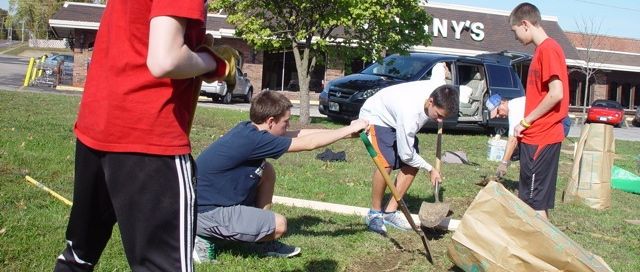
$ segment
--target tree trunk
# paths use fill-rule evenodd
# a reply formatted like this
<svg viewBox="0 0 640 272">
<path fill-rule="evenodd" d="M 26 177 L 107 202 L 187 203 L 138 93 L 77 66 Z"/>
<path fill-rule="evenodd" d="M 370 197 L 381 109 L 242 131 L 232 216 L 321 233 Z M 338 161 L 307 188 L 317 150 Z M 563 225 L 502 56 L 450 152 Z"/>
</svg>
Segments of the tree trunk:
<svg viewBox="0 0 640 272">
<path fill-rule="evenodd" d="M 590 78 L 593 74 L 588 65 L 587 65 L 585 73 L 585 78 L 583 103 L 583 107 L 582 112 L 584 116 L 584 117 L 586 121 L 586 110 L 588 106 L 589 88 L 589 80 Z"/>
<path fill-rule="evenodd" d="M 310 124 L 310 107 L 309 86 L 310 76 L 309 71 L 311 71 L 310 66 L 311 59 L 309 49 L 308 47 L 303 49 L 303 56 L 300 55 L 300 49 L 294 40 L 293 46 L 294 50 L 293 51 L 297 69 L 299 89 L 299 98 L 300 102 L 299 107 L 300 112 L 299 119 L 299 123 L 302 127 Z"/>
</svg>

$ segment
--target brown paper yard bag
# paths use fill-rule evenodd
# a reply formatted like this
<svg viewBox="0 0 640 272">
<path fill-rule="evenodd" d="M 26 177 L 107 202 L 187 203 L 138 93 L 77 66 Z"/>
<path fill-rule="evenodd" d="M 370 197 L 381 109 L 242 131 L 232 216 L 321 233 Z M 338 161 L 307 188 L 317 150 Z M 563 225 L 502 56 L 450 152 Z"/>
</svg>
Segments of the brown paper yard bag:
<svg viewBox="0 0 640 272">
<path fill-rule="evenodd" d="M 579 142 L 577 143 L 571 177 L 563 194 L 562 200 L 566 203 L 575 201 L 579 201 L 594 209 L 608 209 L 611 205 L 611 172 L 615 155 L 615 140 L 613 134 L 613 127 L 610 125 L 593 123 L 593 124 L 584 124 Z"/>
<path fill-rule="evenodd" d="M 463 216 L 458 228 L 452 237 L 452 242 L 448 247 L 448 256 L 458 267 L 466 271 L 574 271 L 612 271 L 602 259 L 581 247 L 548 221 L 540 217 L 535 211 L 498 183 L 492 181 L 480 191 Z"/>
</svg>

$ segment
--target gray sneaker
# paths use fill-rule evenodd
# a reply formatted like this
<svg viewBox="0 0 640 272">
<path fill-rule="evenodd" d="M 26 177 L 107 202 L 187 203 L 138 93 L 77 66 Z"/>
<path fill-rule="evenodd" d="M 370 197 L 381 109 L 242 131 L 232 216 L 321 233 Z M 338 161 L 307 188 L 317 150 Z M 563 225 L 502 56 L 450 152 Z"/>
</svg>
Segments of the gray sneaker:
<svg viewBox="0 0 640 272">
<path fill-rule="evenodd" d="M 384 219 L 384 223 L 392 226 L 398 229 L 403 230 L 412 230 L 412 228 L 410 224 L 402 212 L 396 210 L 395 212 L 389 213 L 384 213 L 383 217 Z"/>
<path fill-rule="evenodd" d="M 365 224 L 367 224 L 369 230 L 373 231 L 382 235 L 386 235 L 387 231 L 387 230 L 384 224 L 385 222 L 383 218 L 383 214 L 381 212 L 377 211 L 369 210 L 368 214 L 365 217 Z"/>
<path fill-rule="evenodd" d="M 287 258 L 295 256 L 300 254 L 301 250 L 299 247 L 291 246 L 285 244 L 278 241 L 269 241 L 271 242 L 257 243 L 253 243 L 249 245 L 250 249 L 262 255 L 273 257 L 283 258 Z"/>
<path fill-rule="evenodd" d="M 194 244 L 193 259 L 195 263 L 217 263 L 215 251 L 215 244 L 214 244 L 206 239 L 199 236 L 196 236 Z"/>
</svg>

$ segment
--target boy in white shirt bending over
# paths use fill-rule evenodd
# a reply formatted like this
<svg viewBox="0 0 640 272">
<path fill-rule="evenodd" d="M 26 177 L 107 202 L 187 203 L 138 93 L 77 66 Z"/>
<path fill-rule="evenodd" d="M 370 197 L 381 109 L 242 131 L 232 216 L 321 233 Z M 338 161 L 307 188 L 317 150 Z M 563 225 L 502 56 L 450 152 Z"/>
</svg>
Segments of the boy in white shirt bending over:
<svg viewBox="0 0 640 272">
<path fill-rule="evenodd" d="M 430 179 L 433 184 L 441 179 L 440 174 L 418 154 L 418 141 L 416 135 L 429 119 L 440 122 L 449 116 L 458 114 L 459 96 L 458 88 L 452 85 L 442 85 L 442 81 L 433 81 L 429 80 L 404 83 L 388 87 L 381 90 L 366 101 L 360 111 L 359 118 L 369 121 L 370 125 L 368 130 L 371 141 L 381 160 L 386 163 L 386 169 L 388 173 L 396 169 L 401 169 L 396 178 L 396 189 L 402 197 L 412 183 L 419 169 L 424 169 L 430 173 Z M 384 210 L 382 207 L 382 200 L 384 195 L 386 183 L 379 171 L 375 168 L 373 176 L 372 197 L 372 206 L 365 220 L 370 230 L 381 234 L 386 234 L 385 223 L 402 230 L 410 230 L 411 226 L 401 212 L 397 211 L 398 204 L 392 197 Z"/>
</svg>

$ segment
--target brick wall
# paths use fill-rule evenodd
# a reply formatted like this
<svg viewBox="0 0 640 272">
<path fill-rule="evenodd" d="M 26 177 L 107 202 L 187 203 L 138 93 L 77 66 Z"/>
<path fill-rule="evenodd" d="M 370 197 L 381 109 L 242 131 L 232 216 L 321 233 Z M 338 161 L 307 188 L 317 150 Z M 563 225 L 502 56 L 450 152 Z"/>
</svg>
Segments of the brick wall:
<svg viewBox="0 0 640 272">
<path fill-rule="evenodd" d="M 335 69 L 326 69 L 325 72 L 325 84 L 330 81 L 334 79 L 342 77 L 344 75 L 344 71 L 343 70 Z"/>
<path fill-rule="evenodd" d="M 75 87 L 84 87 L 86 79 L 87 73 L 87 69 L 90 62 L 93 51 L 86 50 L 74 49 L 74 59 L 73 74 L 72 85 Z"/>
<path fill-rule="evenodd" d="M 254 89 L 255 94 L 258 90 L 262 90 L 262 71 L 263 65 L 261 64 L 245 63 L 242 68 L 243 72 L 247 73 L 247 77 L 248 77 Z"/>
</svg>

